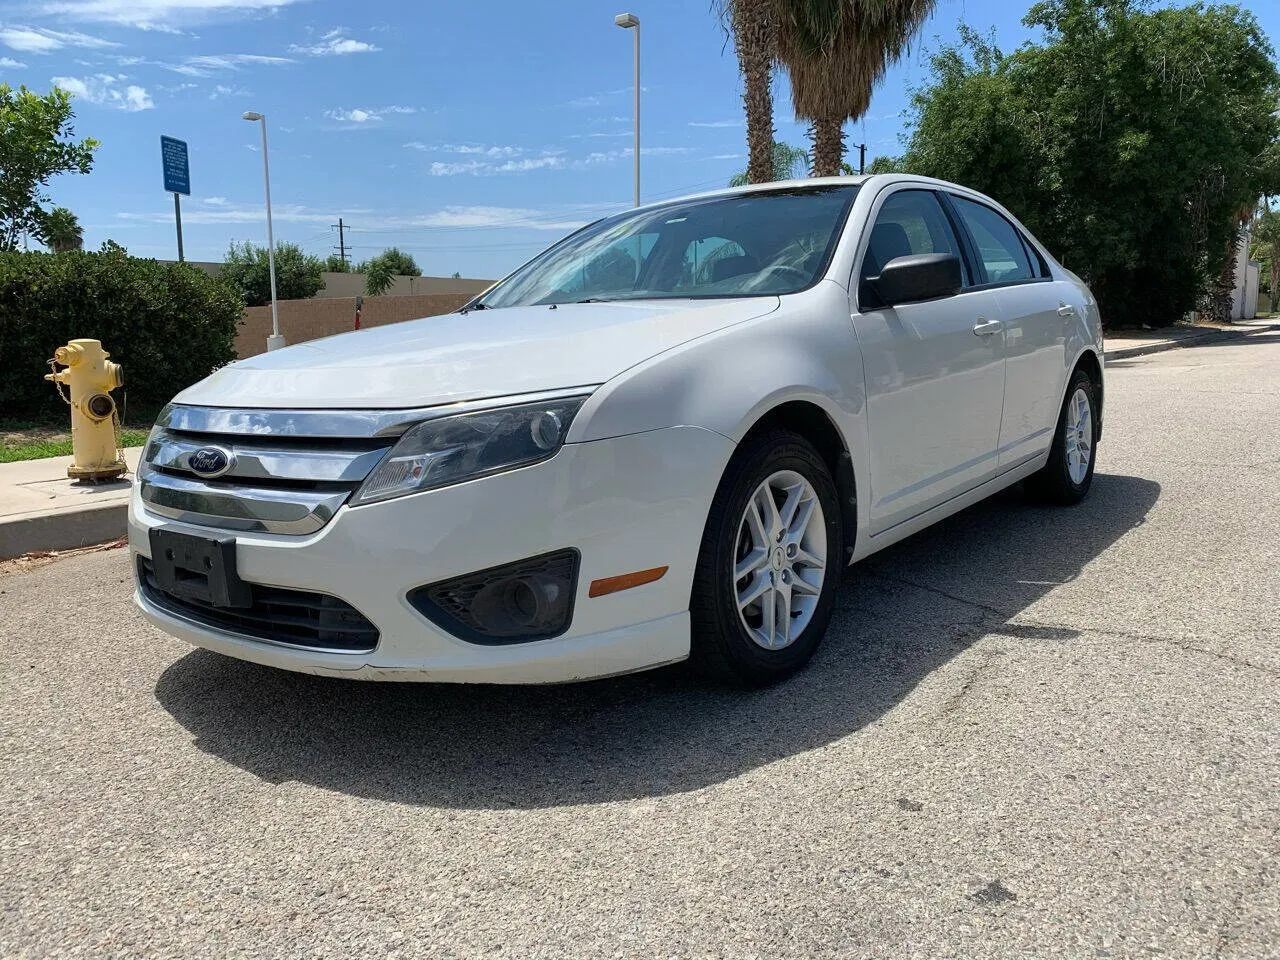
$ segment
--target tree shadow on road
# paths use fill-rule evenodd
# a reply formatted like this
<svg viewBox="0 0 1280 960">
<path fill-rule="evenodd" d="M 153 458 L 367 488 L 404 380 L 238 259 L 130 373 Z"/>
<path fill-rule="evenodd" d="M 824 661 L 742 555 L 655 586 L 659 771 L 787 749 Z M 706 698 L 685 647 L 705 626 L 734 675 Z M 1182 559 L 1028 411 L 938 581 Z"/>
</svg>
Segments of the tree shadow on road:
<svg viewBox="0 0 1280 960">
<path fill-rule="evenodd" d="M 197 650 L 169 666 L 157 683 L 156 698 L 194 736 L 197 747 L 270 782 L 298 781 L 357 796 L 456 808 L 529 808 L 622 800 L 688 791 L 716 784 L 777 759 L 827 745 L 873 722 L 902 700 L 922 679 L 984 635 L 995 632 L 1019 642 L 1070 642 L 1076 632 L 1063 627 L 1008 622 L 1058 584 L 1070 581 L 1090 561 L 1142 521 L 1160 494 L 1159 484 L 1141 478 L 1098 474 L 1089 500 L 1074 509 L 1052 509 L 1027 504 L 1016 489 L 984 502 L 854 567 L 842 588 L 832 628 L 811 667 L 787 683 L 762 691 L 733 691 L 707 686 L 679 668 L 602 681 L 550 687 L 494 687 L 377 683 L 315 677 L 275 670 Z"/>
</svg>

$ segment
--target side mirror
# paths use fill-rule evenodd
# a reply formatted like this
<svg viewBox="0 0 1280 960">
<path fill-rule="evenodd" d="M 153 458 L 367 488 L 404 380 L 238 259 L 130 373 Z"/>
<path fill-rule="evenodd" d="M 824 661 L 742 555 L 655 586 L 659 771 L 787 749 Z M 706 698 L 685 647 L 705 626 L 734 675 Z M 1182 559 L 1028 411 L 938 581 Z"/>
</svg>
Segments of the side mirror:
<svg viewBox="0 0 1280 960">
<path fill-rule="evenodd" d="M 869 278 L 867 283 L 880 302 L 879 306 L 891 306 L 952 296 L 960 292 L 963 283 L 959 259 L 953 254 L 934 253 L 903 256 L 893 259 L 883 267 L 878 277 Z"/>
</svg>

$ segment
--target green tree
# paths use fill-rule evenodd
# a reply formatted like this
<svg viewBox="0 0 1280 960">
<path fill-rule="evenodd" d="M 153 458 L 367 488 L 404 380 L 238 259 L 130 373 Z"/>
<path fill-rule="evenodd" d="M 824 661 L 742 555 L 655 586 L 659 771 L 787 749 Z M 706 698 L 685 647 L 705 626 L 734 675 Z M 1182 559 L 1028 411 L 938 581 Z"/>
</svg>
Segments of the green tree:
<svg viewBox="0 0 1280 960">
<path fill-rule="evenodd" d="M 774 141 L 770 157 L 770 175 L 759 181 L 751 180 L 750 171 L 743 171 L 731 178 L 729 186 L 741 186 L 756 182 L 770 182 L 791 179 L 802 176 L 809 165 L 809 155 L 801 148 Z"/>
<path fill-rule="evenodd" d="M 867 174 L 879 174 L 899 172 L 903 172 L 904 168 L 901 159 L 891 157 L 884 155 L 880 155 L 873 158 L 866 168 Z"/>
<path fill-rule="evenodd" d="M 57 207 L 41 216 L 38 227 L 38 234 L 42 242 L 54 253 L 59 253 L 83 249 L 83 229 L 74 213 L 65 207 Z"/>
<path fill-rule="evenodd" d="M 232 242 L 219 273 L 221 277 L 240 290 L 246 306 L 261 306 L 271 301 L 268 250 L 246 241 L 238 245 Z M 312 297 L 323 287 L 322 272 L 325 265 L 319 258 L 305 253 L 296 245 L 288 242 L 275 245 L 275 268 L 278 298 L 282 300 L 305 299 Z"/>
<path fill-rule="evenodd" d="M 346 273 L 350 272 L 350 264 L 345 258 L 336 254 L 331 254 L 325 259 L 324 270 L 328 272 Z"/>
<path fill-rule="evenodd" d="M 1280 296 L 1280 211 L 1269 198 L 1260 205 L 1251 230 L 1253 244 L 1250 257 L 1259 262 L 1260 294 L 1264 292 L 1268 295 L 1268 312 L 1275 314 Z"/>
<path fill-rule="evenodd" d="M 22 232 L 38 233 L 43 214 L 42 205 L 50 200 L 43 191 L 54 175 L 72 172 L 89 174 L 99 142 L 89 137 L 76 143 L 73 138 L 72 112 L 69 94 L 57 87 L 42 97 L 23 86 L 14 91 L 8 84 L 0 84 L 0 251 L 15 250 Z"/>
<path fill-rule="evenodd" d="M 356 269 L 357 273 L 367 273 L 371 265 L 378 261 L 384 265 L 392 276 L 421 276 L 421 271 L 412 256 L 401 251 L 395 247 L 385 249 L 381 254 L 360 263 Z"/>
<path fill-rule="evenodd" d="M 395 276 L 391 268 L 391 261 L 380 257 L 376 257 L 362 265 L 361 271 L 365 276 L 365 293 L 369 296 L 380 296 L 385 294 L 393 284 Z"/>
<path fill-rule="evenodd" d="M 933 55 L 931 81 L 913 94 L 914 123 L 904 165 L 910 172 L 942 177 L 985 191 L 1010 208 L 1065 264 L 1091 284 L 1109 325 L 1166 324 L 1184 315 L 1213 290 L 1238 231 L 1240 209 L 1252 207 L 1261 195 L 1280 191 L 1280 122 L 1273 116 L 1280 83 L 1271 48 L 1253 15 L 1234 6 L 1198 6 L 1149 10 L 1133 0 L 1047 0 L 1032 7 L 1024 22 L 1042 31 L 1042 39 L 1007 55 L 967 28 L 959 43 Z"/>
<path fill-rule="evenodd" d="M 937 0 L 774 0 L 777 13 L 777 59 L 786 69 L 791 81 L 791 96 L 797 118 L 811 121 L 813 176 L 838 176 L 844 156 L 844 122 L 864 116 L 874 88 L 889 66 L 898 60 L 912 37 L 934 9 Z"/>
</svg>

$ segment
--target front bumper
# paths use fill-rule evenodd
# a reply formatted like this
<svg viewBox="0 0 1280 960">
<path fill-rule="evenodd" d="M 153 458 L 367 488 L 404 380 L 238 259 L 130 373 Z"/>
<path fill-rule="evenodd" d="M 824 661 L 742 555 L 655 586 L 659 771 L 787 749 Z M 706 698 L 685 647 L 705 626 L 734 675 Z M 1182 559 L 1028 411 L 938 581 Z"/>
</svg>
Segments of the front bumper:
<svg viewBox="0 0 1280 960">
<path fill-rule="evenodd" d="M 199 535 L 235 535 L 238 574 L 251 583 L 331 594 L 351 604 L 378 627 L 381 637 L 375 650 L 359 654 L 313 651 L 235 635 L 161 610 L 135 591 L 135 602 L 150 621 L 168 633 L 197 646 L 242 659 L 301 672 L 367 679 L 502 683 L 562 682 L 626 673 L 685 659 L 689 652 L 688 606 L 695 563 L 708 509 L 734 445 L 715 432 L 685 426 L 566 446 L 554 457 L 539 464 L 445 488 L 358 507 L 344 506 L 322 530 L 305 536 L 233 532 L 176 523 L 148 512 L 136 491 L 129 509 L 129 537 L 132 554 L 150 556 L 149 529 L 161 525 Z M 414 609 L 405 598 L 416 587 L 566 547 L 578 548 L 582 558 L 571 626 L 563 635 L 547 640 L 498 646 L 472 644 L 448 634 Z M 662 580 L 593 599 L 587 595 L 592 580 L 664 565 L 670 567 Z"/>
</svg>

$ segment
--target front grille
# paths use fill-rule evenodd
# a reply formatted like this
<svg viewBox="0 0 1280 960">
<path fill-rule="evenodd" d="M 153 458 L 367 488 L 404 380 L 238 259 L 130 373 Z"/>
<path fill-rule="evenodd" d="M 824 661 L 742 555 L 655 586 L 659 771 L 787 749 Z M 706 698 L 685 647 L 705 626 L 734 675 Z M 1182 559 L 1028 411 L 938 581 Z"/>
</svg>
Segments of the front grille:
<svg viewBox="0 0 1280 960">
<path fill-rule="evenodd" d="M 369 652 L 377 647 L 380 632 L 366 617 L 345 601 L 326 594 L 251 584 L 252 604 L 246 608 L 224 608 L 187 597 L 178 597 L 161 589 L 156 580 L 152 563 L 148 558 L 138 557 L 139 588 L 147 600 L 166 612 L 241 636 L 285 645 L 344 653 Z"/>
</svg>

